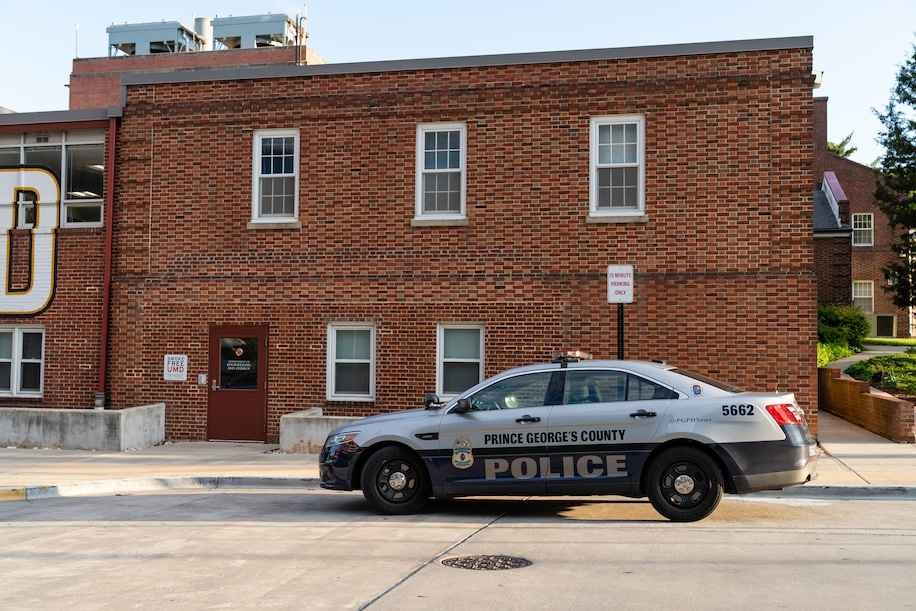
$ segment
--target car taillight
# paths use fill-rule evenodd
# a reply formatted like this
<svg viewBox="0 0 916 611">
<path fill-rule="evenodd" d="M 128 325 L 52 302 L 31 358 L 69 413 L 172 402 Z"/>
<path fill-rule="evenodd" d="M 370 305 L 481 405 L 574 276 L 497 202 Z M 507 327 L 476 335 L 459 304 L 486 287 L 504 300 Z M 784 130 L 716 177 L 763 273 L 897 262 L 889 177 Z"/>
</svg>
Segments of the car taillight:
<svg viewBox="0 0 916 611">
<path fill-rule="evenodd" d="M 804 424 L 804 415 L 798 407 L 792 404 L 775 404 L 773 405 L 767 405 L 765 408 L 778 425 L 782 426 L 787 425 L 800 425 Z"/>
</svg>

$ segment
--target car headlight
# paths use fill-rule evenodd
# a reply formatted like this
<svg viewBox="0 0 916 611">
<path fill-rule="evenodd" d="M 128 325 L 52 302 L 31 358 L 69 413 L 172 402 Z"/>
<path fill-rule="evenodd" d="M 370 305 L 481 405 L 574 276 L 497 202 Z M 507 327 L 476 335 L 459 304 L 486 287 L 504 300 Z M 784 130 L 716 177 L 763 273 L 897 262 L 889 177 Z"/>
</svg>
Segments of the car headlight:
<svg viewBox="0 0 916 611">
<path fill-rule="evenodd" d="M 333 434 L 328 437 L 326 444 L 329 445 L 340 445 L 350 443 L 354 443 L 355 438 L 358 436 L 359 432 L 355 431 L 351 431 L 349 432 L 344 432 Z"/>
</svg>

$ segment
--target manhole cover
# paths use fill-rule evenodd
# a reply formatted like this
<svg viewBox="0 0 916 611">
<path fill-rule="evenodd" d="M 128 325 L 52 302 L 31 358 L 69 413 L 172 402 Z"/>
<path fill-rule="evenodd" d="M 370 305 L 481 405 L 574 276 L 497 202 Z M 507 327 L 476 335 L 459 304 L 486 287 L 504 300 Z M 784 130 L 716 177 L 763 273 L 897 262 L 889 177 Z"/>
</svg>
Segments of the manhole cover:
<svg viewBox="0 0 916 611">
<path fill-rule="evenodd" d="M 476 570 L 502 570 L 526 567 L 532 565 L 531 561 L 524 558 L 504 555 L 476 555 L 472 556 L 453 557 L 442 560 L 442 564 L 449 567 Z"/>
</svg>

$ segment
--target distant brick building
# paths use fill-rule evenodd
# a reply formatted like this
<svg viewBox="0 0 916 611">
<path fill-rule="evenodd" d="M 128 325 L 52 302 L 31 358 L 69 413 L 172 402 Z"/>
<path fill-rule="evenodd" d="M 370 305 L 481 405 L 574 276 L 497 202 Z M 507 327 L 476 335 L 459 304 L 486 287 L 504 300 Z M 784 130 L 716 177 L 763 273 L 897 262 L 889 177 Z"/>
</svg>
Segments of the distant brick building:
<svg viewBox="0 0 916 611">
<path fill-rule="evenodd" d="M 288 65 L 177 70 L 120 75 L 125 91 L 117 127 L 113 205 L 105 227 L 112 229 L 110 331 L 104 389 L 113 408 L 165 400 L 170 438 L 277 439 L 280 415 L 317 406 L 329 414 L 367 414 L 416 406 L 426 390 L 450 395 L 506 367 L 548 359 L 560 351 L 581 347 L 604 359 L 616 354 L 616 312 L 606 303 L 606 266 L 630 262 L 636 266 L 636 301 L 626 312 L 627 358 L 663 358 L 752 389 L 794 391 L 816 427 L 814 247 L 811 196 L 813 153 L 811 38 L 806 37 L 653 47 L 306 66 Z M 52 357 L 59 368 L 46 382 L 45 405 L 67 405 L 61 389 L 78 387 L 68 372 L 85 365 L 62 345 L 80 333 L 81 320 L 70 317 Z M 187 355 L 190 375 L 183 381 L 163 380 L 164 355 Z M 83 268 L 96 255 L 67 254 Z"/>
<path fill-rule="evenodd" d="M 820 190 L 839 212 L 840 230 L 849 231 L 848 299 L 842 289 L 842 279 L 848 261 L 836 233 L 830 238 L 815 239 L 816 263 L 819 281 L 818 291 L 820 303 L 854 303 L 862 308 L 870 320 L 872 335 L 909 337 L 912 333 L 912 315 L 908 309 L 899 309 L 893 304 L 891 294 L 885 290 L 886 284 L 882 268 L 897 257 L 890 248 L 895 238 L 886 216 L 882 213 L 874 197 L 877 174 L 876 170 L 857 162 L 834 155 L 827 150 L 827 97 L 814 98 L 815 176 L 821 186 Z M 815 236 L 818 236 L 818 222 L 815 218 Z M 821 219 L 827 217 L 821 204 Z M 821 222 L 822 231 L 827 232 L 826 223 Z M 818 209 L 816 200 L 815 215 Z"/>
</svg>

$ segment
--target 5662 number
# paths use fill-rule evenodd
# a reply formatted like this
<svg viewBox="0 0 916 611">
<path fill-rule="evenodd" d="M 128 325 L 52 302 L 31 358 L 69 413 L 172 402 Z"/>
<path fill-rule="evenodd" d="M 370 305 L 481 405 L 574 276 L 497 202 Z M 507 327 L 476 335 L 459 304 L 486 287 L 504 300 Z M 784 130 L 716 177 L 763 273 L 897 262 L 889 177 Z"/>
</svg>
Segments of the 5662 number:
<svg viewBox="0 0 916 611">
<path fill-rule="evenodd" d="M 737 405 L 722 405 L 722 416 L 752 416 L 755 412 L 755 405 L 746 404 L 741 404 Z"/>
</svg>

